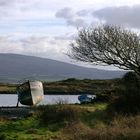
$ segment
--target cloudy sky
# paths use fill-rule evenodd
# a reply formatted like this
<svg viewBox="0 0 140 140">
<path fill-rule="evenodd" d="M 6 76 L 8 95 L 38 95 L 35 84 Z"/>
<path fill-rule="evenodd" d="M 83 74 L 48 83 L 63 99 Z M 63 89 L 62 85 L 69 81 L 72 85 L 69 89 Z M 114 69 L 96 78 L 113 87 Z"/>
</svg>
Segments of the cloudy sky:
<svg viewBox="0 0 140 140">
<path fill-rule="evenodd" d="M 80 28 L 90 26 L 96 27 L 98 25 L 106 23 L 111 24 L 119 25 L 125 27 L 134 29 L 139 30 L 140 26 L 140 0 L 0 0 L 0 53 L 12 53 L 23 54 L 42 57 L 63 61 L 72 63 L 76 63 L 65 55 L 70 47 L 69 48 L 69 44 L 73 41 L 77 34 L 77 29 Z"/>
</svg>

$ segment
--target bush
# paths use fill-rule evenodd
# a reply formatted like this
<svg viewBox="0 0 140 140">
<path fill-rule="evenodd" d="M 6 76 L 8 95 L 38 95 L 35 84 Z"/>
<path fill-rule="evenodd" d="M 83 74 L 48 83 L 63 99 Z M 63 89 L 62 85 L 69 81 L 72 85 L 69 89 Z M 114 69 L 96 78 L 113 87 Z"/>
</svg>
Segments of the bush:
<svg viewBox="0 0 140 140">
<path fill-rule="evenodd" d="M 123 80 L 123 84 L 124 88 L 120 90 L 119 89 L 119 93 L 118 96 L 114 97 L 108 107 L 108 112 L 111 113 L 116 114 L 114 113 L 129 114 L 135 114 L 140 112 L 140 80 L 138 76 L 135 73 L 131 72 L 130 72 L 125 75 L 124 76 L 122 80 Z"/>
<path fill-rule="evenodd" d="M 140 87 L 140 82 L 139 84 L 140 80 L 139 77 L 136 73 L 132 72 L 129 72 L 125 74 L 122 79 L 123 79 L 124 83 L 124 85 L 130 85 L 135 87 L 136 88 Z"/>
<path fill-rule="evenodd" d="M 109 102 L 111 100 L 112 96 L 109 94 L 96 94 L 96 98 L 92 100 L 94 101 L 92 102 Z"/>
<path fill-rule="evenodd" d="M 124 114 L 135 114 L 140 112 L 140 95 L 132 93 L 135 94 L 130 96 L 124 95 L 119 97 L 115 99 L 113 99 L 113 101 L 109 104 L 107 109 L 108 111 L 109 112 L 115 114 L 115 113 L 119 114 L 117 113 L 121 114 L 119 113 Z"/>
<path fill-rule="evenodd" d="M 91 128 L 87 126 L 81 122 L 77 122 L 71 123 L 68 127 L 64 128 L 63 132 L 67 140 L 139 140 L 140 138 L 140 115 L 136 115 L 138 116 L 128 116 L 130 117 L 123 116 L 119 116 L 113 120 L 110 124 L 103 126 L 98 127 L 96 126 L 93 128 Z"/>
<path fill-rule="evenodd" d="M 79 117 L 78 118 L 80 110 L 80 109 L 77 108 L 69 105 L 49 105 L 45 106 L 43 110 L 41 112 L 39 116 L 40 120 L 42 124 L 57 123 L 66 121 L 70 121 L 70 122 L 78 119 Z"/>
</svg>

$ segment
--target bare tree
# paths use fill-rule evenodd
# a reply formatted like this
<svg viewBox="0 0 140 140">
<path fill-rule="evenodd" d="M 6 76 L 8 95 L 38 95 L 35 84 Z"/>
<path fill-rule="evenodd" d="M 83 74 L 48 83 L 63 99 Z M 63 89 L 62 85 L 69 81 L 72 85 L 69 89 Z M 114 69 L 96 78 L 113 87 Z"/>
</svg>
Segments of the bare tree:
<svg viewBox="0 0 140 140">
<path fill-rule="evenodd" d="M 69 55 L 71 58 L 82 61 L 87 62 L 91 62 L 89 63 L 96 64 L 105 65 L 105 64 L 109 65 L 113 65 L 122 69 L 127 70 L 132 70 L 138 74 L 139 76 L 140 74 L 140 36 L 136 33 L 133 32 L 129 30 L 123 29 L 121 27 L 115 26 L 104 25 L 96 28 L 89 28 L 80 30 L 77 38 L 74 43 L 71 44 L 71 51 Z"/>
</svg>

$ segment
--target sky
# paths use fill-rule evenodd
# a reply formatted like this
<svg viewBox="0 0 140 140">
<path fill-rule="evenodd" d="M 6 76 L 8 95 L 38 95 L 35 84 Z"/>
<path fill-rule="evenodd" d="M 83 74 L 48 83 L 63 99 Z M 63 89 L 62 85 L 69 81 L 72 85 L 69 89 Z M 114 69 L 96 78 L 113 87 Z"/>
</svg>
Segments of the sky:
<svg viewBox="0 0 140 140">
<path fill-rule="evenodd" d="M 81 28 L 90 26 L 95 27 L 102 24 L 113 24 L 121 26 L 132 29 L 139 30 L 140 26 L 140 0 L 79 0 L 0 0 L 0 53 L 12 53 L 28 55 L 42 57 L 81 65 L 89 66 L 90 65 L 77 62 L 71 59 L 66 55 L 70 49 L 70 45 L 74 40 L 77 36 L 77 31 Z"/>
</svg>

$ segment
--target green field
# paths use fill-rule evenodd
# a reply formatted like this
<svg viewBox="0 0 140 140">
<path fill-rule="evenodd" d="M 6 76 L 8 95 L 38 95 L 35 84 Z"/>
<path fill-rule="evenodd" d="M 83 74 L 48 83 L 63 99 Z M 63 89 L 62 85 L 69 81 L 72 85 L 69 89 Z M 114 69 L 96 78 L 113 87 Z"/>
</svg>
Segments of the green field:
<svg viewBox="0 0 140 140">
<path fill-rule="evenodd" d="M 32 116 L 15 120 L 11 120 L 3 118 L 0 118 L 0 139 L 3 140 L 78 140 L 133 140 L 140 140 L 140 115 L 126 117 L 124 116 L 110 117 L 106 112 L 107 103 L 98 103 L 98 104 L 86 105 L 59 105 L 43 106 L 34 108 L 34 112 Z"/>
</svg>

